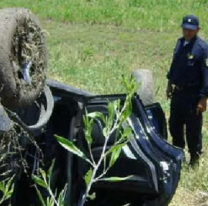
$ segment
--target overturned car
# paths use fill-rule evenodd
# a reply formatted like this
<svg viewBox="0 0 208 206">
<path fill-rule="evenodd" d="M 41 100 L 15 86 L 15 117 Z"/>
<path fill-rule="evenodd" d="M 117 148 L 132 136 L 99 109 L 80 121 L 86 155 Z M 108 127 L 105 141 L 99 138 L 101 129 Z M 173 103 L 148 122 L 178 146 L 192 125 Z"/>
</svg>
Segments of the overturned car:
<svg viewBox="0 0 208 206">
<path fill-rule="evenodd" d="M 91 112 L 99 112 L 108 115 L 108 103 L 116 100 L 125 101 L 126 94 L 104 95 L 95 95 L 52 80 L 46 80 L 47 54 L 44 36 L 38 22 L 31 12 L 26 9 L 2 9 L 0 13 L 1 48 L 5 51 L 4 56 L 0 56 L 0 82 L 1 86 L 0 127 L 2 142 L 1 154 L 11 151 L 2 164 L 4 164 L 2 171 L 6 168 L 12 170 L 11 175 L 15 175 L 14 182 L 14 190 L 11 200 L 11 205 L 18 206 L 41 205 L 31 177 L 41 167 L 46 170 L 50 167 L 51 162 L 56 159 L 51 180 L 51 187 L 59 191 L 68 183 L 65 205 L 79 205 L 83 194 L 84 185 L 83 177 L 89 169 L 89 165 L 84 164 L 80 158 L 68 152 L 58 144 L 53 135 L 58 135 L 72 141 L 83 151 L 87 151 L 85 143 L 83 117 L 86 111 Z M 179 181 L 183 152 L 179 149 L 172 146 L 166 141 L 167 135 L 165 116 L 159 103 L 153 103 L 150 86 L 150 71 L 138 70 L 133 75 L 141 84 L 140 90 L 132 98 L 132 112 L 128 119 L 128 124 L 132 130 L 131 134 L 133 138 L 123 147 L 118 159 L 105 176 L 112 176 L 123 177 L 133 175 L 134 178 L 116 182 L 99 182 L 93 185 L 92 190 L 97 195 L 94 199 L 87 201 L 85 205 L 100 206 L 111 206 L 128 204 L 134 206 L 140 205 L 147 206 L 167 206 L 173 197 Z M 93 124 L 92 135 L 95 141 L 92 145 L 92 150 L 95 157 L 100 157 L 103 144 L 102 123 L 98 118 Z M 43 189 L 42 194 L 47 198 L 48 194 Z M 114 141 L 108 141 L 109 147 Z"/>
</svg>

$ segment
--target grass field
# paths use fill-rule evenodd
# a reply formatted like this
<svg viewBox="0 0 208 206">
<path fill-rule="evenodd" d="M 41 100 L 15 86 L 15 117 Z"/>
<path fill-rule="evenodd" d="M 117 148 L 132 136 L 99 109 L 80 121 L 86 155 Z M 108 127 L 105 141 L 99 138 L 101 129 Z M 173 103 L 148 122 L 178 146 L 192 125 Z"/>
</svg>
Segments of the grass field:
<svg viewBox="0 0 208 206">
<path fill-rule="evenodd" d="M 177 38 L 180 36 L 180 24 L 182 16 L 186 14 L 193 13 L 198 15 L 201 21 L 201 36 L 208 41 L 208 27 L 207 22 L 208 4 L 208 0 L 32 0 L 0 0 L 0 7 L 26 7 L 31 9 L 40 19 L 47 34 L 50 58 L 49 65 L 49 74 L 50 78 L 56 79 L 77 87 L 88 90 L 95 93 L 116 93 L 125 92 L 120 82 L 122 73 L 128 77 L 135 68 L 145 68 L 153 71 L 155 79 L 155 99 L 161 103 L 168 117 L 169 113 L 169 102 L 165 99 L 166 74 L 170 64 L 173 48 Z M 200 191 L 208 192 L 208 115 L 205 113 L 205 121 L 203 130 L 204 138 L 204 151 L 202 163 L 199 169 L 193 170 L 189 170 L 184 167 L 180 184 L 171 206 L 200 206 L 202 202 L 206 202 L 206 198 L 202 198 L 199 194 Z"/>
<path fill-rule="evenodd" d="M 80 88 L 88 90 L 95 93 L 116 93 L 125 92 L 120 82 L 122 74 L 129 76 L 134 69 L 139 68 L 152 69 L 155 79 L 155 99 L 161 103 L 168 117 L 169 115 L 169 101 L 166 100 L 165 93 L 166 80 L 165 76 L 170 64 L 173 49 L 176 39 L 180 33 L 179 29 L 173 32 L 154 32 L 150 30 L 141 30 L 139 31 L 111 25 L 94 25 L 80 24 L 62 23 L 55 21 L 47 20 L 43 20 L 43 26 L 49 32 L 48 41 L 50 56 L 50 64 L 49 73 L 51 78 L 62 81 Z M 208 120 L 206 113 L 204 128 L 204 148 L 203 161 L 199 169 L 195 171 L 184 168 L 180 184 L 171 206 L 195 206 L 200 205 L 199 202 L 203 201 L 199 195 L 199 191 L 208 191 L 208 179 L 207 166 L 208 152 L 206 151 L 208 147 Z M 202 35 L 206 38 L 206 35 Z"/>
</svg>

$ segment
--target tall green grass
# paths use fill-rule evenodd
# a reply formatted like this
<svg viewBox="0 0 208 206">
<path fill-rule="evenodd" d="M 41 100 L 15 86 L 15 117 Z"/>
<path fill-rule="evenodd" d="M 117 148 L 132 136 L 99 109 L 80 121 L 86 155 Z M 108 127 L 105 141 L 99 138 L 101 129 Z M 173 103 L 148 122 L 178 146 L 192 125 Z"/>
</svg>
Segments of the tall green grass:
<svg viewBox="0 0 208 206">
<path fill-rule="evenodd" d="M 193 13 L 198 15 L 202 21 L 202 25 L 208 33 L 207 19 L 208 7 L 208 0 L 32 0 L 0 0 L 0 7 L 25 7 L 29 8 L 38 15 L 44 18 L 53 19 L 60 21 L 74 22 L 77 23 L 106 24 L 121 25 L 129 28 L 140 29 L 149 29 L 159 31 L 168 30 L 170 31 L 178 27 L 182 16 L 186 14 Z"/>
<path fill-rule="evenodd" d="M 165 98 L 165 89 L 166 79 L 165 77 L 171 61 L 173 49 L 176 40 L 180 34 L 177 29 L 174 33 L 163 33 L 165 32 L 153 33 L 150 31 L 131 31 L 113 26 L 95 25 L 91 26 L 79 24 L 76 25 L 60 23 L 51 21 L 44 21 L 43 25 L 46 30 L 49 31 L 48 44 L 50 57 L 49 66 L 49 71 L 50 77 L 80 88 L 90 91 L 94 93 L 103 94 L 123 93 L 125 91 L 121 84 L 122 75 L 129 76 L 133 70 L 141 68 L 146 69 L 151 69 L 155 76 L 155 92 L 156 100 L 161 102 L 164 108 L 168 109 L 168 103 Z"/>
</svg>

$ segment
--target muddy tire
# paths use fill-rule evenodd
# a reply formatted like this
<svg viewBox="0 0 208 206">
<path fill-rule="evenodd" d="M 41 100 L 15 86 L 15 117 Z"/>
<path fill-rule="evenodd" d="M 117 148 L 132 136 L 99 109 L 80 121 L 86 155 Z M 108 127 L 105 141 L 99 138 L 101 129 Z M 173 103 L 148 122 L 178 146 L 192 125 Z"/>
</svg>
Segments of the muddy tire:
<svg viewBox="0 0 208 206">
<path fill-rule="evenodd" d="M 154 87 L 153 76 L 152 71 L 144 69 L 137 69 L 139 70 L 135 70 L 132 74 L 136 82 L 136 83 L 140 83 L 139 88 L 137 92 L 137 93 L 145 106 L 154 103 Z"/>
<path fill-rule="evenodd" d="M 35 101 L 39 97 L 43 90 L 45 84 L 47 63 L 47 53 L 45 39 L 39 23 L 35 17 L 28 9 L 17 8 L 1 9 L 0 12 L 0 93 L 1 103 L 5 106 L 9 108 L 13 108 L 19 106 L 23 106 L 28 105 Z"/>
</svg>

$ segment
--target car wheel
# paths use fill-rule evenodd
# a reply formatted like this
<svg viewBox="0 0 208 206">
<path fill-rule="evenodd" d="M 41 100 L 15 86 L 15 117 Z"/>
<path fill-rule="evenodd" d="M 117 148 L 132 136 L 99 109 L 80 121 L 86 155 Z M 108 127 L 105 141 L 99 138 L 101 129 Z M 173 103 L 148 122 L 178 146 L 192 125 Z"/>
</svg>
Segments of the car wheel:
<svg viewBox="0 0 208 206">
<path fill-rule="evenodd" d="M 17 8 L 1 9 L 0 12 L 0 80 L 0 91 L 1 103 L 8 108 L 13 108 L 18 106 L 22 106 L 30 104 L 38 98 L 42 92 L 45 84 L 47 63 L 47 53 L 45 39 L 44 35 L 39 23 L 35 17 L 28 9 Z"/>
<path fill-rule="evenodd" d="M 145 106 L 148 105 L 152 104 L 154 101 L 154 89 L 153 76 L 152 71 L 144 69 L 138 69 L 133 72 L 132 75 L 135 80 L 135 82 L 140 84 L 138 89 L 137 92 L 137 93 L 142 101 L 142 102 Z"/>
</svg>

